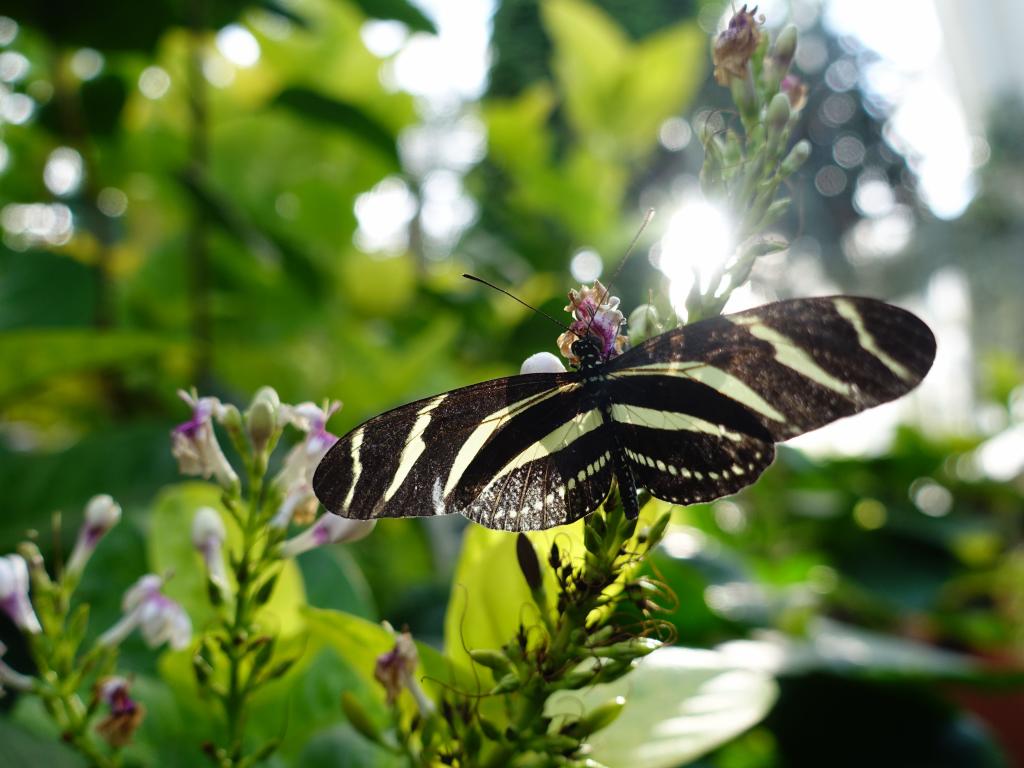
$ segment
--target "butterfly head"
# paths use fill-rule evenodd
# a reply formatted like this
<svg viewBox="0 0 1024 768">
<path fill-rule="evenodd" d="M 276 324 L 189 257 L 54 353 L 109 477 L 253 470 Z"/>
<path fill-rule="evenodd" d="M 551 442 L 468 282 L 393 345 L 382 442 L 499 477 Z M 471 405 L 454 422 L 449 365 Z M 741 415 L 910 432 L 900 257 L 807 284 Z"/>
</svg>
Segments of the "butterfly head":
<svg viewBox="0 0 1024 768">
<path fill-rule="evenodd" d="M 587 335 L 578 338 L 572 342 L 571 347 L 572 354 L 579 359 L 581 368 L 590 368 L 595 367 L 603 362 L 603 359 L 600 340 L 596 337 L 592 335 Z"/>
</svg>

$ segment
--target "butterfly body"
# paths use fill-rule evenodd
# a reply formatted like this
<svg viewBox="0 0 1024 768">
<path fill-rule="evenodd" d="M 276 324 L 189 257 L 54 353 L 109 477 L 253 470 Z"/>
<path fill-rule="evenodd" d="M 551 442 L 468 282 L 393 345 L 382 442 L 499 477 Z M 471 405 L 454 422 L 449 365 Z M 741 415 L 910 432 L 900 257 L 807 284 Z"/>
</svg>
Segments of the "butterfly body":
<svg viewBox="0 0 1024 768">
<path fill-rule="evenodd" d="M 492 380 L 405 405 L 369 420 L 339 440 L 317 468 L 313 489 L 328 511 L 360 519 L 460 513 L 489 528 L 531 530 L 567 523 L 589 514 L 605 500 L 615 480 L 628 516 L 638 515 L 637 489 L 644 488 L 659 499 L 682 504 L 707 501 L 734 492 L 754 481 L 773 459 L 775 443 L 905 394 L 921 380 L 934 358 L 935 340 L 928 328 L 912 314 L 875 300 L 841 296 L 779 302 L 735 315 L 712 318 L 661 334 L 609 360 L 603 357 L 591 336 L 578 339 L 572 348 L 580 367 L 563 373 L 535 373 Z"/>
</svg>

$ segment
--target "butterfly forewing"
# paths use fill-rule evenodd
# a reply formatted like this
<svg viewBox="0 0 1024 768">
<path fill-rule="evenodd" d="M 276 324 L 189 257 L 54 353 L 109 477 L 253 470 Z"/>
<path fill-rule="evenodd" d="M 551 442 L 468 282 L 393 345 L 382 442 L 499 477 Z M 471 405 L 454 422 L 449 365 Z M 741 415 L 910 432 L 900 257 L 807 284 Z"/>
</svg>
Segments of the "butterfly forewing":
<svg viewBox="0 0 1024 768">
<path fill-rule="evenodd" d="M 898 397 L 915 387 L 930 367 L 935 353 L 935 338 L 925 324 L 910 313 L 876 300 L 848 297 L 787 300 L 740 313 L 710 319 L 662 334 L 620 356 L 608 365 L 609 374 L 647 388 L 663 377 L 702 383 L 748 410 L 778 442 Z"/>
<path fill-rule="evenodd" d="M 533 374 L 492 380 L 405 405 L 371 419 L 342 437 L 332 448 L 316 470 L 313 482 L 314 492 L 328 510 L 346 517 L 361 519 L 449 514 L 455 511 L 448 502 L 464 471 L 479 450 L 490 443 L 515 416 L 575 385 L 575 374 Z"/>
</svg>

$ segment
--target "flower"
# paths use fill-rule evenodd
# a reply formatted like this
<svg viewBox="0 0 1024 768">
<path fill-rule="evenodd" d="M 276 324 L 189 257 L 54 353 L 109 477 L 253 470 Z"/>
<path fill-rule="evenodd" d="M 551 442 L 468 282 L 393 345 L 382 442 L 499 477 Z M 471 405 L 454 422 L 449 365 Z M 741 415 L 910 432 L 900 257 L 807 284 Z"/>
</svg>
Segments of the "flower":
<svg viewBox="0 0 1024 768">
<path fill-rule="evenodd" d="M 395 647 L 391 650 L 377 657 L 374 673 L 375 678 L 385 689 L 388 706 L 394 706 L 403 687 L 408 689 L 415 699 L 421 715 L 426 716 L 433 714 L 435 708 L 433 702 L 429 700 L 413 674 L 419 662 L 418 651 L 410 633 L 406 631 L 396 634 L 388 623 L 384 622 L 384 627 L 395 636 Z"/>
<path fill-rule="evenodd" d="M 162 594 L 164 579 L 154 574 L 147 574 L 139 579 L 125 594 L 122 603 L 124 614 L 120 620 L 99 638 L 98 644 L 115 646 L 121 643 L 136 627 L 140 627 L 144 639 L 149 647 L 154 648 L 166 642 L 175 650 L 183 649 L 190 643 L 192 629 L 190 619 L 180 604 Z"/>
<path fill-rule="evenodd" d="M 226 538 L 226 531 L 220 514 L 211 507 L 201 507 L 195 513 L 192 524 L 192 543 L 203 558 L 210 580 L 226 598 L 229 594 L 230 590 L 223 554 L 223 545 Z"/>
<path fill-rule="evenodd" d="M 0 659 L 0 695 L 2 695 L 3 685 L 14 690 L 27 691 L 32 689 L 34 682 L 33 678 L 16 671 Z M 0 657 L 6 654 L 7 647 L 0 641 Z"/>
<path fill-rule="evenodd" d="M 0 606 L 21 630 L 33 634 L 41 632 L 42 628 L 29 599 L 29 577 L 27 563 L 21 555 L 13 554 L 0 558 Z"/>
<path fill-rule="evenodd" d="M 306 434 L 305 439 L 290 450 L 285 459 L 282 469 L 273 482 L 284 494 L 284 499 L 270 523 L 272 527 L 283 529 L 291 522 L 297 510 L 305 510 L 309 513 L 307 520 L 315 513 L 318 504 L 312 486 L 314 472 L 326 453 L 339 438 L 326 430 L 326 424 L 330 417 L 341 408 L 341 402 L 334 401 L 326 404 L 326 408 L 321 408 L 310 402 L 292 406 L 285 405 L 280 408 L 284 419 Z"/>
<path fill-rule="evenodd" d="M 85 520 L 79 531 L 77 539 L 66 567 L 66 573 L 74 579 L 83 571 L 91 555 L 104 535 L 120 521 L 122 510 L 109 494 L 96 495 L 87 503 L 84 516 Z"/>
<path fill-rule="evenodd" d="M 189 393 L 179 389 L 178 395 L 192 408 L 192 418 L 176 427 L 172 432 L 172 453 L 178 462 L 180 471 L 184 474 L 208 478 L 215 477 L 221 486 L 230 489 L 238 486 L 238 477 L 220 447 L 212 423 L 213 417 L 223 418 L 228 409 L 215 397 L 199 398 L 195 392 Z"/>
<path fill-rule="evenodd" d="M 374 528 L 377 520 L 356 520 L 344 518 L 330 513 L 324 513 L 316 522 L 301 533 L 282 544 L 281 557 L 293 557 L 329 543 L 354 542 L 367 536 Z"/>
<path fill-rule="evenodd" d="M 522 365 L 519 374 L 546 373 L 563 373 L 566 369 L 562 362 L 554 355 L 549 352 L 539 352 L 525 359 Z"/>
<path fill-rule="evenodd" d="M 750 12 L 745 4 L 740 10 L 732 16 L 726 29 L 718 35 L 713 46 L 712 56 L 715 67 L 714 74 L 717 83 L 726 87 L 735 79 L 743 79 L 747 77 L 749 61 L 759 45 L 761 38 L 760 25 L 764 22 L 764 18 L 758 19 L 755 15 L 757 11 L 756 5 Z"/>
<path fill-rule="evenodd" d="M 129 691 L 130 681 L 124 677 L 112 676 L 97 682 L 94 692 L 95 700 L 100 701 L 108 706 L 110 714 L 97 725 L 97 730 L 109 745 L 116 748 L 123 747 L 130 743 L 145 714 L 145 707 L 131 698 Z"/>
<path fill-rule="evenodd" d="M 570 312 L 574 318 L 569 330 L 558 337 L 557 344 L 562 354 L 575 366 L 580 365 L 580 359 L 572 350 L 573 342 L 589 334 L 597 339 L 600 353 L 606 358 L 616 356 L 623 351 L 627 337 L 618 333 L 625 319 L 623 313 L 618 309 L 619 303 L 618 297 L 610 296 L 607 290 L 598 280 L 592 287 L 582 286 L 579 291 L 571 290 L 568 295 L 570 303 L 565 307 L 565 311 Z"/>
</svg>

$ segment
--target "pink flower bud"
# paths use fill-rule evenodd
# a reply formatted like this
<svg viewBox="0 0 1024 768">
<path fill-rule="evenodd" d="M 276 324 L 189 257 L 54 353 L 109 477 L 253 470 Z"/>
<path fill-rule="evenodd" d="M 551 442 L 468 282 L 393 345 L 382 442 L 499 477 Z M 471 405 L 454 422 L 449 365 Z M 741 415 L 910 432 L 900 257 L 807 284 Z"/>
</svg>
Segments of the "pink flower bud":
<svg viewBox="0 0 1024 768">
<path fill-rule="evenodd" d="M 282 544 L 281 557 L 294 557 L 305 552 L 330 543 L 353 542 L 363 538 L 371 532 L 376 524 L 376 520 L 354 520 L 341 517 L 327 512 L 319 518 L 316 522 L 301 533 Z"/>
<path fill-rule="evenodd" d="M 85 519 L 66 567 L 66 573 L 71 577 L 75 578 L 82 573 L 91 555 L 104 535 L 119 522 L 122 512 L 121 508 L 108 494 L 94 496 L 88 503 L 85 510 Z"/>
<path fill-rule="evenodd" d="M 183 649 L 190 643 L 192 630 L 191 621 L 181 605 L 162 594 L 163 580 L 154 574 L 147 574 L 139 579 L 125 594 L 122 603 L 124 614 L 120 620 L 99 638 L 98 644 L 117 646 L 136 628 L 140 628 L 144 639 L 152 649 L 166 642 L 175 650 Z"/>
</svg>

